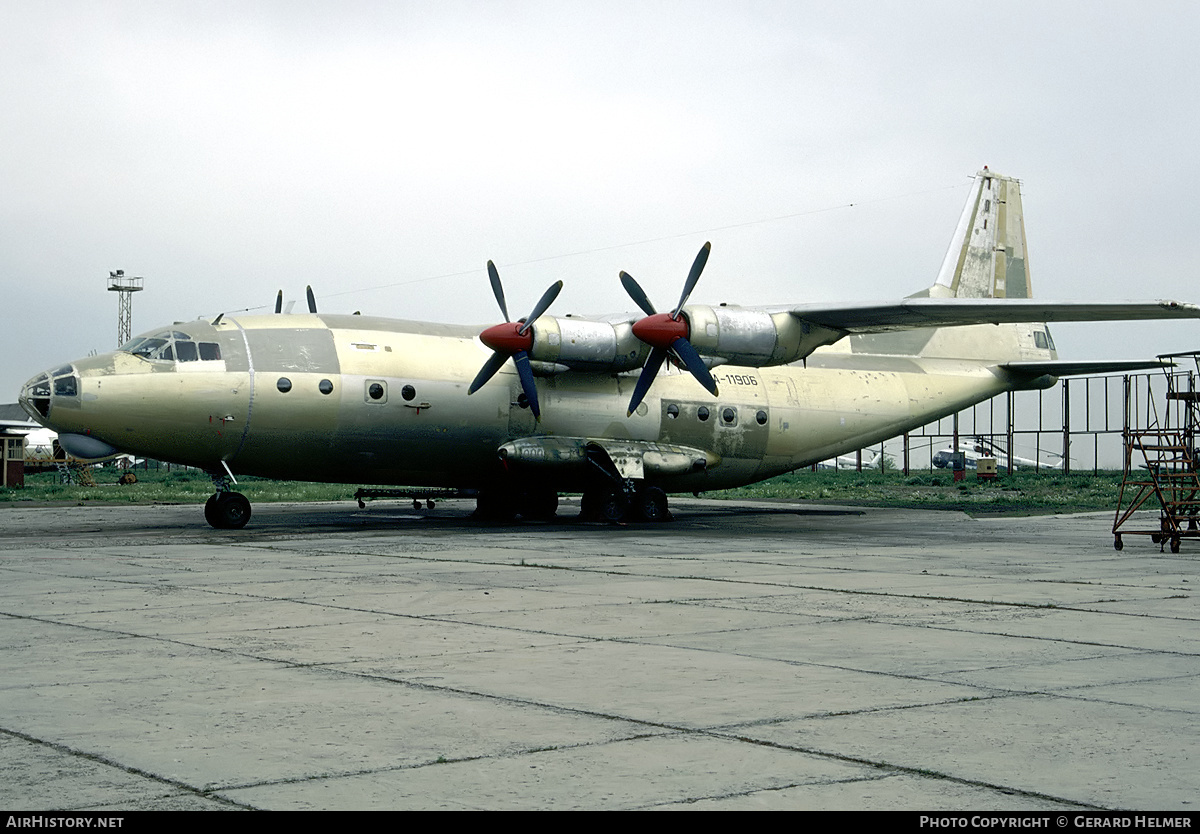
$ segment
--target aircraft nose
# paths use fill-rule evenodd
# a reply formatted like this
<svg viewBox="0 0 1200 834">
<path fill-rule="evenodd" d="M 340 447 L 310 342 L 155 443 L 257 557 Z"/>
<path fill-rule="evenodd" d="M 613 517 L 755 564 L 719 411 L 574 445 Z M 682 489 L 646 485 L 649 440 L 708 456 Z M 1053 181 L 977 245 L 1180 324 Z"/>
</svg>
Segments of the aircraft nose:
<svg viewBox="0 0 1200 834">
<path fill-rule="evenodd" d="M 52 378 L 50 372 L 44 372 L 30 379 L 23 385 L 18 400 L 23 409 L 37 422 L 42 423 L 47 419 L 49 414 L 52 386 Z"/>
</svg>

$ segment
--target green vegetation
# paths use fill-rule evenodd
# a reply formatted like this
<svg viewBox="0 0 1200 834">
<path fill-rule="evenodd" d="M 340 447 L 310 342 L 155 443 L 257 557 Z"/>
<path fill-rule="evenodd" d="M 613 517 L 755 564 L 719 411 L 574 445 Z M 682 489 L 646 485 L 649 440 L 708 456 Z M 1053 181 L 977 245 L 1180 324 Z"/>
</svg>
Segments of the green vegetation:
<svg viewBox="0 0 1200 834">
<path fill-rule="evenodd" d="M 898 471 L 819 471 L 801 470 L 748 487 L 704 494 L 708 498 L 803 501 L 830 504 L 960 510 L 975 514 L 1035 514 L 1115 510 L 1121 479 L 1120 471 L 1066 475 L 1055 472 L 1021 471 L 992 480 L 980 480 L 970 470 L 962 482 L 955 482 L 951 472 L 941 470 L 912 472 L 907 476 Z M 0 507 L 38 503 L 109 503 L 113 504 L 202 503 L 213 493 L 211 479 L 201 471 L 188 469 L 134 470 L 139 482 L 125 486 L 116 484 L 121 471 L 111 467 L 93 470 L 96 486 L 62 485 L 57 473 L 28 474 L 23 489 L 0 489 Z M 236 488 L 253 502 L 351 501 L 358 486 L 304 482 L 283 482 L 243 476 Z"/>
<path fill-rule="evenodd" d="M 62 484 L 57 472 L 26 474 L 24 487 L 19 489 L 0 489 L 0 505 L 57 502 L 76 504 L 88 503 L 109 504 L 174 504 L 203 503 L 213 492 L 212 482 L 208 475 L 199 470 L 176 467 L 170 469 L 131 470 L 138 480 L 135 484 L 121 485 L 116 482 L 123 472 L 111 466 L 91 470 L 95 486 Z M 251 502 L 330 501 L 351 501 L 358 486 L 304 482 L 284 482 L 248 477 L 239 477 L 236 489 L 246 495 Z"/>
<path fill-rule="evenodd" d="M 707 497 L 760 500 L 782 499 L 835 504 L 960 510 L 973 514 L 1041 514 L 1115 510 L 1122 478 L 1120 471 L 1068 475 L 1050 471 L 1020 471 L 991 480 L 977 478 L 969 469 L 962 481 L 954 482 L 952 472 L 943 470 L 921 470 L 905 475 L 900 472 L 811 470 L 801 470 L 754 485 L 721 493 L 708 493 Z"/>
</svg>

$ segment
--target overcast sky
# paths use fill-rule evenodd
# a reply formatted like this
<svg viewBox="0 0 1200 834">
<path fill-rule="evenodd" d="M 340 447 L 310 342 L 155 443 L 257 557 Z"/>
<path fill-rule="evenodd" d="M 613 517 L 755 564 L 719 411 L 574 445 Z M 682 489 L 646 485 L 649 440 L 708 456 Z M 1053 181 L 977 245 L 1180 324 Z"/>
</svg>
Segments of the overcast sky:
<svg viewBox="0 0 1200 834">
<path fill-rule="evenodd" d="M 0 0 L 0 265 L 5 293 L 0 401 L 14 401 L 21 383 L 38 371 L 116 344 L 118 298 L 105 290 L 110 269 L 146 278 L 133 303 L 133 333 L 204 315 L 271 305 L 279 288 L 303 310 L 304 285 L 313 285 L 321 310 L 487 325 L 500 320 L 484 269 L 489 257 L 500 267 L 512 313 L 524 314 L 551 281 L 567 284 L 552 313 L 597 314 L 634 309 L 616 278 L 622 268 L 636 276 L 661 308 L 672 305 L 698 247 L 711 239 L 713 254 L 693 302 L 760 303 L 883 299 L 906 295 L 933 283 L 973 175 L 982 165 L 1022 179 L 1034 294 L 1054 300 L 1175 298 L 1197 302 L 1196 206 L 1187 195 L 1197 167 L 1200 6 L 1193 3 L 1081 3 L 523 2 L 63 2 Z M 1058 325 L 1054 331 L 1063 358 L 1143 357 L 1200 347 L 1200 324 Z"/>
</svg>

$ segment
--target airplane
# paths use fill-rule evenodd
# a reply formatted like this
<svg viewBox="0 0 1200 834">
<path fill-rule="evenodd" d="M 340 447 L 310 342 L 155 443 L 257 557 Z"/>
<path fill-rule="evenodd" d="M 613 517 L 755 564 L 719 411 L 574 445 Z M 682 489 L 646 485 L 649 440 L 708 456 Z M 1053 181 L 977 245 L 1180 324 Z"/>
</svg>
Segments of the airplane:
<svg viewBox="0 0 1200 834">
<path fill-rule="evenodd" d="M 856 470 L 860 468 L 866 470 L 876 468 L 883 454 L 876 450 L 869 458 L 864 454 L 861 458 L 855 454 L 837 456 L 820 462 L 816 464 L 818 469 L 849 470 Z"/>
<path fill-rule="evenodd" d="M 709 256 L 710 244 L 701 247 L 675 306 L 661 313 L 635 278 L 622 271 L 619 282 L 644 315 L 591 318 L 547 314 L 563 283 L 550 286 L 524 319 L 511 320 L 497 268 L 488 262 L 488 278 L 505 323 L 484 329 L 359 315 L 319 314 L 310 292 L 308 314 L 222 315 L 149 331 L 114 351 L 72 361 L 32 377 L 22 388 L 19 401 L 32 418 L 56 432 L 68 453 L 85 459 L 121 452 L 202 468 L 214 479 L 204 518 L 216 529 L 241 529 L 251 517 L 250 501 L 234 489 L 237 474 L 283 479 L 448 489 L 476 497 L 476 516 L 491 521 L 552 518 L 561 492 L 580 492 L 583 518 L 669 520 L 668 494 L 710 491 L 745 485 L 868 447 L 1010 390 L 1047 388 L 1064 375 L 1162 367 L 1162 361 L 1059 361 L 1045 322 L 1200 317 L 1200 306 L 1175 302 L 1043 302 L 1031 298 L 1019 180 L 983 168 L 974 178 L 948 253 L 933 285 L 899 301 L 750 306 L 688 304 Z"/>
</svg>

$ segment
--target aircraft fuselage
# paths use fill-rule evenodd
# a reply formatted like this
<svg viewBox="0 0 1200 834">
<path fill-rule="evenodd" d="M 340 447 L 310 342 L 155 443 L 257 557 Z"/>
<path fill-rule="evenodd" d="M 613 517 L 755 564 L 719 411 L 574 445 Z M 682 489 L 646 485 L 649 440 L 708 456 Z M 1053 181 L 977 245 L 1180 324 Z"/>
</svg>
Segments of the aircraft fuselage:
<svg viewBox="0 0 1200 834">
<path fill-rule="evenodd" d="M 566 490 L 579 482 L 580 468 L 548 460 L 500 459 L 497 449 L 521 438 L 571 438 L 674 446 L 704 452 L 704 465 L 651 467 L 642 476 L 669 491 L 699 491 L 748 484 L 885 439 L 1010 388 L 1006 377 L 976 360 L 884 356 L 832 350 L 820 351 L 803 364 L 761 369 L 722 364 L 713 370 L 720 396 L 712 397 L 684 372 L 665 371 L 632 416 L 623 412 L 637 375 L 565 372 L 537 379 L 543 418 L 535 422 L 510 364 L 473 396 L 467 397 L 467 385 L 487 354 L 474 328 L 351 316 L 290 315 L 222 318 L 215 326 L 199 320 L 147 335 L 151 350 L 112 352 L 77 361 L 45 376 L 40 404 L 32 379 L 21 395 L 28 408 L 56 431 L 95 439 L 120 451 L 207 469 L 278 478 L 368 484 L 478 488 L 502 482 L 515 469 L 528 468 L 543 482 Z M 994 345 L 998 327 L 983 326 Z"/>
</svg>

